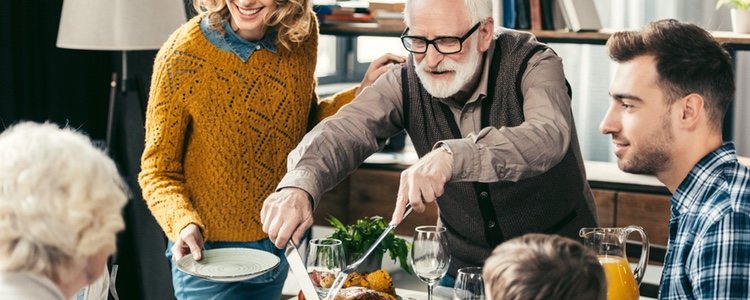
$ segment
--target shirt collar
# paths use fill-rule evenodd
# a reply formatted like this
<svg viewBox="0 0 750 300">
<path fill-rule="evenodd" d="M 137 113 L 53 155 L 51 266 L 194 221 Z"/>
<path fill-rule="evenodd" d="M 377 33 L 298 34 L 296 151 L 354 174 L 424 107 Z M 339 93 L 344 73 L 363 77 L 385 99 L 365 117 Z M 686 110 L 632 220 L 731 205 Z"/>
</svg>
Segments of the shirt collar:
<svg viewBox="0 0 750 300">
<path fill-rule="evenodd" d="M 691 170 L 686 177 L 680 184 L 676 190 L 671 200 L 672 208 L 672 216 L 676 217 L 689 211 L 694 209 L 704 197 L 706 190 L 706 181 L 715 176 L 726 163 L 736 162 L 736 152 L 734 142 L 726 142 L 720 147 L 703 157 Z"/>
<path fill-rule="evenodd" d="M 262 39 L 256 42 L 249 41 L 242 38 L 235 33 L 228 22 L 222 21 L 224 29 L 224 34 L 213 29 L 210 25 L 207 17 L 204 17 L 200 24 L 201 31 L 209 41 L 220 49 L 234 53 L 245 63 L 254 52 L 261 49 L 265 49 L 273 53 L 277 53 L 275 42 L 277 33 L 275 29 L 271 28 L 268 30 Z"/>
<path fill-rule="evenodd" d="M 487 51 L 485 51 L 484 58 L 483 68 L 478 85 L 474 92 L 468 100 L 467 103 L 474 102 L 486 96 L 488 83 L 489 73 L 490 61 L 493 56 L 495 45 L 494 39 Z"/>
</svg>

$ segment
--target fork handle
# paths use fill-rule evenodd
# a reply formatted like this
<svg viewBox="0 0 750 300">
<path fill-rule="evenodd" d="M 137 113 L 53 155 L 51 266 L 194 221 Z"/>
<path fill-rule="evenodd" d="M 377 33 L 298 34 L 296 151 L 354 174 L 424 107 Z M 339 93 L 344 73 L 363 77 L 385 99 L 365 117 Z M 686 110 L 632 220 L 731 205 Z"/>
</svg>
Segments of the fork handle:
<svg viewBox="0 0 750 300">
<path fill-rule="evenodd" d="M 403 216 L 402 221 L 412 212 L 412 205 L 407 203 L 405 212 Z M 393 226 L 394 228 L 398 226 L 401 223 L 393 225 L 393 223 L 392 222 L 388 224 Z"/>
</svg>

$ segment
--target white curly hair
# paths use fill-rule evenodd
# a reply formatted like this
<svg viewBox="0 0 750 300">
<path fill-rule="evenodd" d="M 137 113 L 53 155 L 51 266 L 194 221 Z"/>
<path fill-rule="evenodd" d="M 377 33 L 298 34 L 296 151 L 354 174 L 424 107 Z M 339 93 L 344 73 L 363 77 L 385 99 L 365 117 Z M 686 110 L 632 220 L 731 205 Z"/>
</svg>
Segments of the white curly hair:
<svg viewBox="0 0 750 300">
<path fill-rule="evenodd" d="M 87 136 L 68 128 L 59 128 L 56 124 L 25 122 L 11 127 L 0 134 L 0 271 L 32 273 L 49 278 L 56 282 L 66 282 L 68 270 L 86 267 L 87 259 L 103 251 L 114 252 L 116 245 L 116 233 L 125 227 L 120 211 L 126 203 L 128 191 L 113 162 L 105 153 L 95 147 Z"/>
</svg>

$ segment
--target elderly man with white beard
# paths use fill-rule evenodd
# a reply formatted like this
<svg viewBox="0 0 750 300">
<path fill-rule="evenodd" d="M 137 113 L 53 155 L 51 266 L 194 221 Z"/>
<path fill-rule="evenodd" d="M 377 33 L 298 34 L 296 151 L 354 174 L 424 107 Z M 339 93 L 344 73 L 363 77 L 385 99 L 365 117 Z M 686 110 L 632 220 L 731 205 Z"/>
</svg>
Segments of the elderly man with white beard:
<svg viewBox="0 0 750 300">
<path fill-rule="evenodd" d="M 528 233 L 552 233 L 576 239 L 580 228 L 596 226 L 595 209 L 583 165 L 570 106 L 570 92 L 564 76 L 561 58 L 530 34 L 496 27 L 491 15 L 491 0 L 407 0 L 405 15 L 406 28 L 401 38 L 404 46 L 411 54 L 405 66 L 395 67 L 366 89 L 351 103 L 313 129 L 288 157 L 288 172 L 265 202 L 261 214 L 263 229 L 278 248 L 284 247 L 291 237 L 296 243 L 313 223 L 312 213 L 322 194 L 336 185 L 369 156 L 382 147 L 387 138 L 405 129 L 411 137 L 420 160 L 402 173 L 393 218 L 397 224 L 402 219 L 406 205 L 410 204 L 416 212 L 423 212 L 427 203 L 437 201 L 440 213 L 439 223 L 446 228 L 452 259 L 448 274 L 440 284 L 450 286 L 458 268 L 469 266 L 481 266 L 494 247 L 504 241 Z"/>
</svg>

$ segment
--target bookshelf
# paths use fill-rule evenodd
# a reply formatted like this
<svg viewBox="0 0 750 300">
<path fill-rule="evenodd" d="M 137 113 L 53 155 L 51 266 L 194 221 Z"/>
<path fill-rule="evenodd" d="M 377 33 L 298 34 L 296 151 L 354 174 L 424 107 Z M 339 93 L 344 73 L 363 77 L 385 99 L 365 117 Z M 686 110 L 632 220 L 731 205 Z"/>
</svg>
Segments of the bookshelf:
<svg viewBox="0 0 750 300">
<path fill-rule="evenodd" d="M 361 36 L 399 37 L 404 30 L 404 26 L 379 26 L 375 23 L 327 23 L 320 25 L 320 34 L 352 37 Z M 585 44 L 604 45 L 610 36 L 617 31 L 604 29 L 596 32 L 576 32 L 560 30 L 536 30 L 528 31 L 535 35 L 538 40 L 547 43 L 562 43 Z M 725 44 L 732 50 L 750 50 L 750 34 L 739 34 L 731 32 L 721 31 L 711 32 L 718 41 Z"/>
</svg>

